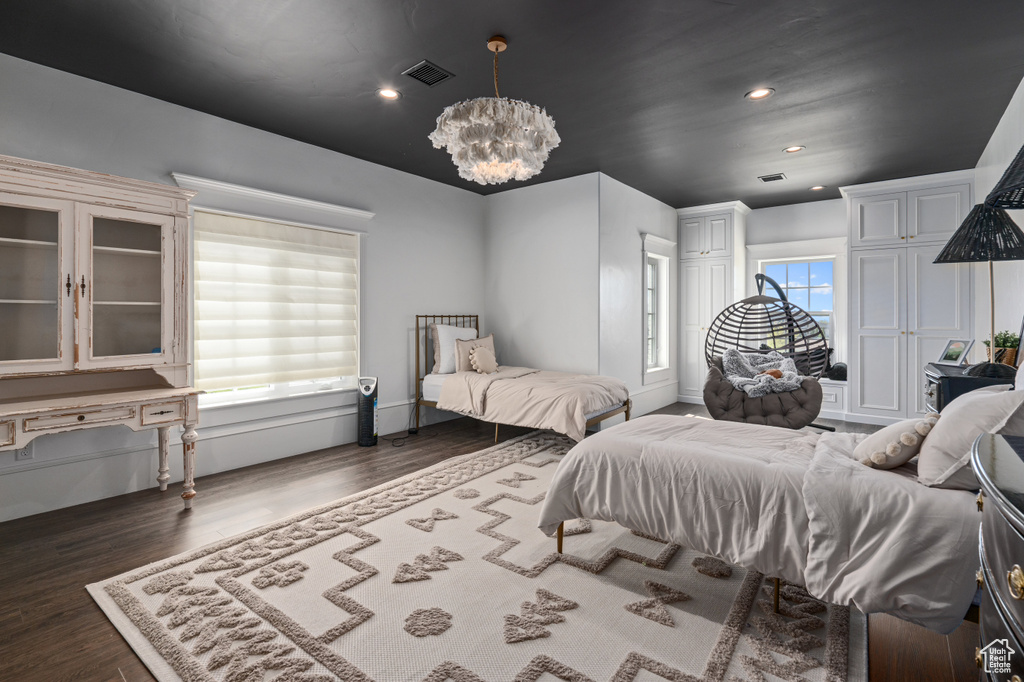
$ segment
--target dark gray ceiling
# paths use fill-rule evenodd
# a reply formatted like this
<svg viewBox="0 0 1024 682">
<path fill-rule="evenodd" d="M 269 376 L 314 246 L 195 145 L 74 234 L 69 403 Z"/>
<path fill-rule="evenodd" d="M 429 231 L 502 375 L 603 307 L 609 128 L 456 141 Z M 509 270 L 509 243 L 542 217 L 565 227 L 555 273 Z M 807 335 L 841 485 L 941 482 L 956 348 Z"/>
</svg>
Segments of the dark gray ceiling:
<svg viewBox="0 0 1024 682">
<path fill-rule="evenodd" d="M 991 0 L 662 0 L 4 0 L 0 34 L 1 52 L 469 190 L 492 194 L 524 183 L 482 186 L 460 180 L 447 152 L 433 149 L 427 139 L 442 108 L 459 100 L 492 94 L 491 56 L 484 43 L 494 33 L 506 35 L 510 47 L 500 60 L 502 94 L 546 107 L 562 139 L 536 183 L 599 170 L 676 208 L 739 198 L 753 208 L 838 197 L 837 186 L 974 167 L 1024 73 L 1024 2 Z M 457 75 L 432 89 L 400 74 L 425 57 Z M 744 93 L 762 84 L 776 88 L 775 96 L 758 104 L 743 100 Z M 387 84 L 404 93 L 398 102 L 380 101 L 374 90 Z M 756 176 L 783 171 L 789 179 L 763 186 Z M 780 151 L 793 143 L 807 146 L 804 152 L 786 155 Z M 829 186 L 823 193 L 807 191 L 815 183 Z"/>
</svg>

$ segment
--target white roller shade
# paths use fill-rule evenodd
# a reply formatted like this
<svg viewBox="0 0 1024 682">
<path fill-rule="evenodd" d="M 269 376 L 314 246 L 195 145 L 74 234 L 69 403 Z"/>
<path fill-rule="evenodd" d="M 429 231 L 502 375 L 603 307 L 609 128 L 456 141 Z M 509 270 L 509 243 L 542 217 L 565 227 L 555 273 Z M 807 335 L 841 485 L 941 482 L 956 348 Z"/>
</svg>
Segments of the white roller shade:
<svg viewBox="0 0 1024 682">
<path fill-rule="evenodd" d="M 214 390 L 357 374 L 358 237 L 345 233 L 198 211 L 194 213 L 195 243 L 195 376 L 197 389 Z"/>
</svg>

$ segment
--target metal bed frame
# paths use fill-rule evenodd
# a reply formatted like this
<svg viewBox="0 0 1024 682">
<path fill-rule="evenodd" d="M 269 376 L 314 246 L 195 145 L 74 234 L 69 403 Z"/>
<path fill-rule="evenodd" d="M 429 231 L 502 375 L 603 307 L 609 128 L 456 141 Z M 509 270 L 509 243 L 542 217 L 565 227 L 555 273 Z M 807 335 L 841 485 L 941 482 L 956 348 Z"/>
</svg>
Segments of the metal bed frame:
<svg viewBox="0 0 1024 682">
<path fill-rule="evenodd" d="M 415 408 L 415 422 L 417 431 L 420 426 L 420 407 L 436 407 L 436 402 L 423 399 L 422 385 L 424 378 L 430 371 L 433 357 L 430 351 L 430 335 L 428 331 L 430 324 L 442 324 L 475 329 L 479 337 L 479 314 L 436 314 L 434 315 L 416 315 L 416 330 L 415 343 L 416 351 L 415 374 L 416 401 Z M 596 416 L 585 422 L 588 428 L 600 422 L 623 413 L 627 422 L 630 418 L 631 408 L 631 400 L 627 399 L 623 405 Z M 498 443 L 499 424 L 495 422 L 495 443 Z"/>
</svg>

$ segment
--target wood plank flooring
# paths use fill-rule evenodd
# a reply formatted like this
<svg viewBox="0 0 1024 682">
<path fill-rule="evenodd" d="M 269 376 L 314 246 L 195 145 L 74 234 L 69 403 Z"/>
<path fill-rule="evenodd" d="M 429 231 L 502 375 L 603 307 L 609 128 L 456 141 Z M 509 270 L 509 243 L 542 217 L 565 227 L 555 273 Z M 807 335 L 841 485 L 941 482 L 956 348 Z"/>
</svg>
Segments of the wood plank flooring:
<svg viewBox="0 0 1024 682">
<path fill-rule="evenodd" d="M 464 418 L 423 428 L 398 448 L 384 438 L 373 449 L 347 445 L 200 478 L 196 483 L 199 494 L 192 512 L 184 512 L 174 486 L 166 493 L 151 489 L 0 524 L 0 682 L 26 682 L 154 680 L 84 589 L 85 585 L 247 530 L 278 518 L 364 490 L 460 454 L 476 451 L 493 443 L 494 427 Z M 869 620 L 871 681 L 875 682 L 929 680 L 939 682 L 977 680 L 972 658 L 978 629 L 967 623 L 947 638 L 887 616 L 872 616 Z M 703 407 L 676 404 L 658 411 L 670 414 L 702 414 Z M 529 430 L 502 426 L 500 436 L 503 441 Z"/>
</svg>

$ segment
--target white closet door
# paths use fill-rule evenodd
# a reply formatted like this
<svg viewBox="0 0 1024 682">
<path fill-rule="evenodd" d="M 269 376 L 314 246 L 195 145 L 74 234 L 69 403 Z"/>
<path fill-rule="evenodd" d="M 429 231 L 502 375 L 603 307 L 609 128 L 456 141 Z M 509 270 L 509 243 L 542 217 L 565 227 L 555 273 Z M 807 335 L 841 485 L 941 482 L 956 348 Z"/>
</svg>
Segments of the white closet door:
<svg viewBox="0 0 1024 682">
<path fill-rule="evenodd" d="M 679 299 L 681 303 L 680 318 L 681 336 L 680 353 L 681 357 L 680 388 L 680 395 L 695 398 L 701 396 L 705 370 L 703 355 L 703 339 L 701 301 L 701 278 L 702 262 L 682 260 L 680 264 L 679 280 L 680 292 Z"/>
<path fill-rule="evenodd" d="M 851 247 L 866 246 L 901 245 L 905 243 L 906 231 L 906 193 L 901 193 L 854 198 L 851 205 L 852 217 L 852 236 Z"/>
<path fill-rule="evenodd" d="M 969 264 L 933 264 L 934 260 L 943 247 L 940 243 L 935 245 L 915 247 L 907 249 L 908 327 L 908 344 L 907 383 L 912 389 L 908 406 L 908 417 L 927 413 L 924 399 L 924 368 L 927 363 L 936 361 L 950 338 L 969 338 L 971 326 L 971 285 Z"/>
<path fill-rule="evenodd" d="M 732 216 L 728 214 L 705 217 L 705 239 L 703 246 L 706 257 L 727 257 L 732 256 Z"/>
<path fill-rule="evenodd" d="M 907 351 L 906 271 L 906 248 L 854 251 L 851 258 L 852 272 L 852 302 L 854 338 L 851 373 L 852 383 L 852 408 L 855 413 L 896 418 L 904 418 L 907 392 L 905 383 Z"/>
<path fill-rule="evenodd" d="M 679 238 L 680 250 L 679 258 L 698 258 L 703 255 L 703 244 L 702 239 L 703 219 L 699 217 L 693 218 L 684 218 L 680 220 L 680 236 Z"/>
</svg>

